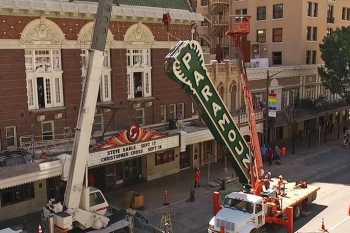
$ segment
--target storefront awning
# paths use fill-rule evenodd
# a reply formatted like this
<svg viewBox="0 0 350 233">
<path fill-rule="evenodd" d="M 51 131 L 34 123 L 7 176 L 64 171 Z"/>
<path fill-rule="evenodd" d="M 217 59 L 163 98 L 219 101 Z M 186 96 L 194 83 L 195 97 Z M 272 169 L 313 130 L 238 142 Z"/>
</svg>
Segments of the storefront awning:
<svg viewBox="0 0 350 233">
<path fill-rule="evenodd" d="M 184 126 L 180 132 L 181 138 L 181 152 L 187 151 L 186 150 L 186 146 L 207 141 L 214 140 L 214 138 L 210 131 L 207 127 L 189 126 Z M 244 126 L 239 129 L 242 135 L 250 135 L 250 130 L 248 125 L 247 125 L 245 126 Z M 262 133 L 263 133 L 263 123 L 258 123 L 257 126 L 257 132 Z"/>
<path fill-rule="evenodd" d="M 61 175 L 62 171 L 62 163 L 58 160 L 54 160 L 56 161 L 52 161 L 41 163 L 34 163 L 17 166 L 1 168 L 0 171 L 0 189 L 4 189 L 28 183 L 30 183 Z"/>
<path fill-rule="evenodd" d="M 186 126 L 180 131 L 181 137 L 181 152 L 187 151 L 186 150 L 186 146 L 202 142 L 213 140 L 214 138 L 209 129 L 205 127 L 191 126 Z"/>
</svg>

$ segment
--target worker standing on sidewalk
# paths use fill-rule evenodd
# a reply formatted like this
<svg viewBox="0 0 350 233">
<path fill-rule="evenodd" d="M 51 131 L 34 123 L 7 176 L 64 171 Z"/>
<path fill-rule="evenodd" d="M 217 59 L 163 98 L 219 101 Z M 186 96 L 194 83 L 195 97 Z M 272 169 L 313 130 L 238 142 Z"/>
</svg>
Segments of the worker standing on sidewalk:
<svg viewBox="0 0 350 233">
<path fill-rule="evenodd" d="M 197 188 L 195 187 L 200 187 L 200 170 L 201 169 L 197 168 L 196 167 L 194 176 L 195 182 L 194 187 Z"/>
</svg>

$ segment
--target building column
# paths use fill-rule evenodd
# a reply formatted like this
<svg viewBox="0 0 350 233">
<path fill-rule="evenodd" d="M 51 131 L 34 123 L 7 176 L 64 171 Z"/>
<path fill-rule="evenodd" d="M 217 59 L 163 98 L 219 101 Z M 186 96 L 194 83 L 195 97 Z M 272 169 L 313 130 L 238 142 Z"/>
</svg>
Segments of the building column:
<svg viewBox="0 0 350 233">
<path fill-rule="evenodd" d="M 218 159 L 218 145 L 216 141 L 214 139 L 213 143 L 214 141 L 213 150 L 213 157 L 211 158 L 214 158 L 214 161 L 211 161 L 217 163 Z"/>
</svg>

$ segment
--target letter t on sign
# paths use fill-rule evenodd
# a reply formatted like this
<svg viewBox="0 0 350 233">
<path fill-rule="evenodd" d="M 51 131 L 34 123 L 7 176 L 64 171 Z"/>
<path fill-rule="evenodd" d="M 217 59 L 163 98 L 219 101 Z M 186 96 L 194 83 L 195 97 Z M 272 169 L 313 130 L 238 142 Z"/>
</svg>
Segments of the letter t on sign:
<svg viewBox="0 0 350 233">
<path fill-rule="evenodd" d="M 182 59 L 188 71 L 189 69 L 190 71 L 190 67 L 189 63 L 191 60 L 191 54 L 190 53 L 186 53 L 183 57 Z"/>
</svg>

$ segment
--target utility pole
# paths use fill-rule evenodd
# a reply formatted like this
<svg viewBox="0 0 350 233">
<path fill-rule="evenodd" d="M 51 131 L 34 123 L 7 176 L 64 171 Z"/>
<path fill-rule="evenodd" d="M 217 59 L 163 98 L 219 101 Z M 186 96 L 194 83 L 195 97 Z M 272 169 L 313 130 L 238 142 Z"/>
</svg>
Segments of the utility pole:
<svg viewBox="0 0 350 233">
<path fill-rule="evenodd" d="M 283 72 L 283 70 L 273 74 L 273 75 L 270 76 L 270 72 L 267 68 L 266 85 L 266 90 L 265 107 L 265 113 L 266 115 L 264 127 L 265 129 L 265 142 L 267 145 L 270 144 L 270 140 L 269 119 L 270 119 L 269 114 L 269 108 L 268 101 L 269 93 L 270 79 L 279 74 L 282 72 Z"/>
<path fill-rule="evenodd" d="M 268 99 L 269 93 L 270 77 L 269 70 L 267 70 L 266 85 L 266 90 L 265 107 L 265 139 L 265 144 L 268 145 L 269 143 L 269 112 Z"/>
</svg>

